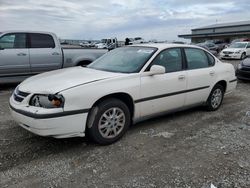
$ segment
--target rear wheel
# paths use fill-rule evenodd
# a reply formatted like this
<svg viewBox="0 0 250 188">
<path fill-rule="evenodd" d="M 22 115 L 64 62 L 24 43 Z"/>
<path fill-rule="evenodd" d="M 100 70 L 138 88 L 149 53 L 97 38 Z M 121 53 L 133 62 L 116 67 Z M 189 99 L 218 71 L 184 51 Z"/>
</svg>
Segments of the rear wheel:
<svg viewBox="0 0 250 188">
<path fill-rule="evenodd" d="M 91 113 L 90 116 L 96 116 L 88 118 L 89 120 L 93 118 L 93 123 L 88 127 L 87 132 L 92 140 L 97 143 L 102 145 L 106 145 L 111 144 L 118 140 L 124 135 L 127 130 L 129 126 L 131 121 L 130 112 L 126 104 L 120 100 L 113 98 L 112 99 L 108 99 L 98 104 L 96 109 L 97 109 L 96 113 Z M 89 126 L 89 121 L 88 124 Z"/>
<path fill-rule="evenodd" d="M 207 110 L 211 111 L 215 111 L 216 110 L 221 106 L 224 96 L 224 90 L 225 90 L 223 86 L 219 84 L 216 84 L 212 90 L 207 100 Z"/>
</svg>

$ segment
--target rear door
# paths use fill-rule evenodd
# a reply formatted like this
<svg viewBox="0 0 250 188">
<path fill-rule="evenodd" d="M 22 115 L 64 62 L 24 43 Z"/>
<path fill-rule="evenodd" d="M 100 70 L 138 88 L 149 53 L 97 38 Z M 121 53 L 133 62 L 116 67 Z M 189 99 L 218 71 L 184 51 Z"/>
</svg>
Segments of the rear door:
<svg viewBox="0 0 250 188">
<path fill-rule="evenodd" d="M 46 34 L 34 33 L 30 33 L 29 36 L 29 43 L 30 49 L 29 47 L 30 57 L 31 71 L 34 73 L 39 73 L 47 71 L 61 68 L 62 62 L 62 51 L 60 47 L 56 46 L 53 36 Z"/>
<path fill-rule="evenodd" d="M 185 56 L 186 56 L 187 70 L 187 90 L 188 90 L 185 101 L 185 106 L 187 106 L 201 103 L 206 101 L 209 95 L 211 88 L 215 83 L 216 82 L 217 72 L 215 66 L 215 60 L 213 56 L 203 50 L 194 48 L 184 48 Z"/>
<path fill-rule="evenodd" d="M 29 52 L 29 51 L 26 45 L 26 41 L 27 35 L 24 33 L 10 33 L 3 35 L 0 39 L 0 77 L 11 76 L 25 76 L 31 73 L 30 71 Z"/>
</svg>

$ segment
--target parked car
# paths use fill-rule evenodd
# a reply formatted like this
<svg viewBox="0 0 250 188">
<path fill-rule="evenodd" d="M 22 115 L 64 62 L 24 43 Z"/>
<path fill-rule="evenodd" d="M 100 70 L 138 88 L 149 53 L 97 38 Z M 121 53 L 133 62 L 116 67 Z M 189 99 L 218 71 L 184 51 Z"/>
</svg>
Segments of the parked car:
<svg viewBox="0 0 250 188">
<path fill-rule="evenodd" d="M 84 41 L 84 42 L 79 43 L 80 46 L 85 48 L 89 48 L 93 46 L 92 45 L 91 42 Z"/>
<path fill-rule="evenodd" d="M 118 45 L 118 43 L 117 38 L 110 38 L 108 39 L 102 39 L 101 42 L 96 44 L 96 47 L 102 49 L 113 49 L 117 47 Z"/>
<path fill-rule="evenodd" d="M 139 44 L 144 43 L 144 39 L 140 37 L 137 37 L 133 38 L 129 38 L 130 42 L 128 43 L 132 45 L 133 44 Z"/>
<path fill-rule="evenodd" d="M 86 67 L 77 67 L 53 71 L 45 73 L 29 78 L 17 86 L 9 102 L 12 116 L 21 126 L 29 131 L 39 135 L 60 138 L 82 136 L 88 135 L 96 142 L 100 144 L 110 144 L 121 138 L 127 130 L 130 124 L 155 116 L 162 114 L 185 109 L 192 106 L 205 105 L 207 109 L 213 111 L 218 109 L 222 103 L 224 94 L 229 93 L 235 89 L 237 83 L 236 80 L 234 67 L 230 64 L 221 62 L 209 52 L 196 46 L 173 44 L 145 44 L 141 45 L 135 45 L 118 48 L 109 52 Z"/>
<path fill-rule="evenodd" d="M 236 75 L 238 79 L 243 80 L 249 80 L 250 82 L 250 57 L 249 57 L 245 59 L 239 64 L 238 65 L 236 71 Z"/>
<path fill-rule="evenodd" d="M 90 63 L 107 52 L 109 50 L 88 49 L 84 49 L 62 48 L 58 39 L 55 34 L 47 32 L 11 31 L 0 33 L 0 83 L 19 82 L 32 75 L 47 71 L 69 67 L 81 65 L 86 65 Z"/>
<path fill-rule="evenodd" d="M 225 49 L 220 52 L 220 58 L 225 59 L 243 59 L 250 55 L 250 43 L 248 42 L 236 42 L 232 44 L 227 48 Z"/>
<path fill-rule="evenodd" d="M 212 43 L 216 45 L 216 47 L 217 45 L 219 50 L 216 51 L 219 52 L 225 48 L 225 47 L 229 44 L 223 41 L 224 40 L 215 39 L 213 40 L 208 40 L 204 43 Z"/>
<path fill-rule="evenodd" d="M 237 38 L 239 39 L 235 39 L 230 43 L 232 44 L 238 42 L 250 42 L 250 39 L 248 38 Z"/>
<path fill-rule="evenodd" d="M 218 54 L 219 53 L 215 50 L 209 49 L 209 47 L 205 44 L 207 43 L 198 43 L 197 46 L 201 47 L 209 51 L 214 55 L 217 56 Z"/>
<path fill-rule="evenodd" d="M 208 42 L 203 42 L 205 43 L 200 43 L 196 44 L 196 45 L 207 48 L 208 49 L 212 51 L 216 51 L 218 54 L 220 51 L 220 50 L 219 46 L 215 45 L 214 43 Z"/>
</svg>

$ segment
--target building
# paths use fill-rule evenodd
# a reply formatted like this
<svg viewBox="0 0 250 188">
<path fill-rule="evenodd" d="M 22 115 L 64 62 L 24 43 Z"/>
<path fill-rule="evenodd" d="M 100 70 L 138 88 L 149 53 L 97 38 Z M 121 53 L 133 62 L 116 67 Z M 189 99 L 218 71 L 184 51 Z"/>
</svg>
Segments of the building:
<svg viewBox="0 0 250 188">
<path fill-rule="evenodd" d="M 211 40 L 218 39 L 228 43 L 235 39 L 240 38 L 250 38 L 250 21 L 242 21 L 238 22 L 226 23 L 220 24 L 216 24 L 203 27 L 197 28 L 191 30 L 192 34 L 188 34 L 178 35 L 178 37 L 187 39 L 191 39 L 191 42 L 196 43 L 203 42 L 207 40 Z"/>
</svg>

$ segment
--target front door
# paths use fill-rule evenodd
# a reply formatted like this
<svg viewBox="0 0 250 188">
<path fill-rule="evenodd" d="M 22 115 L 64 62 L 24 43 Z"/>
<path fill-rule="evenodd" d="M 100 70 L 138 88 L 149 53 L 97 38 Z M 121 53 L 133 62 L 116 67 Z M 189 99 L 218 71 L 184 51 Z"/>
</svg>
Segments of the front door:
<svg viewBox="0 0 250 188">
<path fill-rule="evenodd" d="M 17 77 L 20 76 L 26 76 L 31 73 L 30 68 L 29 56 L 29 52 L 27 48 L 26 47 L 26 34 L 24 33 L 12 33 L 4 35 L 0 38 L 0 77 L 13 76 Z"/>
<path fill-rule="evenodd" d="M 172 110 L 183 107 L 185 98 L 185 92 L 187 85 L 186 72 L 183 68 L 181 48 L 172 48 L 172 49 L 168 49 L 161 52 L 153 61 L 151 65 L 160 65 L 165 67 L 166 73 L 164 74 L 149 76 L 148 77 L 147 72 L 142 73 L 141 78 L 141 99 L 134 102 L 140 103 L 141 113 L 142 117 L 160 113 Z"/>
</svg>

